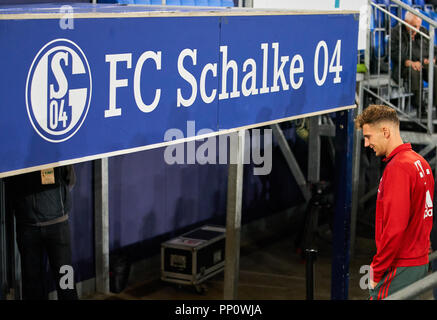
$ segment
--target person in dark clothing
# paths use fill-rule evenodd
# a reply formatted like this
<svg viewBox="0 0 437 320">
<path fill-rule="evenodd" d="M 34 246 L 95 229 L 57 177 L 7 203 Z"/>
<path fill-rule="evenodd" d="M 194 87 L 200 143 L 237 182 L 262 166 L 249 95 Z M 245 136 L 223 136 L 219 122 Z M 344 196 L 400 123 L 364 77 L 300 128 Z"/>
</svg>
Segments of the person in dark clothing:
<svg viewBox="0 0 437 320">
<path fill-rule="evenodd" d="M 423 118 L 427 116 L 427 107 L 421 97 L 423 87 L 422 80 L 428 81 L 429 51 L 429 41 L 411 28 L 400 23 L 391 30 L 391 57 L 393 64 L 393 70 L 392 75 L 395 81 L 400 82 L 400 78 L 410 83 L 411 91 L 414 95 L 412 98 L 412 103 L 417 112 L 419 118 L 419 111 Z M 428 31 L 422 25 L 422 19 L 407 11 L 404 21 L 428 36 Z M 437 105 L 437 92 L 436 87 L 437 81 L 437 71 L 434 58 L 434 78 L 433 105 Z M 437 51 L 434 46 L 434 56 L 436 57 Z"/>
<path fill-rule="evenodd" d="M 70 192 L 75 182 L 75 175 L 73 166 L 62 166 L 5 178 L 6 190 L 6 199 L 8 211 L 15 214 L 16 224 L 17 242 L 21 260 L 22 278 L 22 295 L 24 300 L 48 300 L 48 294 L 45 278 L 46 262 L 45 253 L 47 257 L 55 283 L 59 300 L 77 300 L 77 293 L 74 283 L 61 286 L 60 282 L 64 274 L 60 272 L 62 266 L 72 266 L 71 256 L 70 235 L 68 216 L 72 204 Z"/>
</svg>

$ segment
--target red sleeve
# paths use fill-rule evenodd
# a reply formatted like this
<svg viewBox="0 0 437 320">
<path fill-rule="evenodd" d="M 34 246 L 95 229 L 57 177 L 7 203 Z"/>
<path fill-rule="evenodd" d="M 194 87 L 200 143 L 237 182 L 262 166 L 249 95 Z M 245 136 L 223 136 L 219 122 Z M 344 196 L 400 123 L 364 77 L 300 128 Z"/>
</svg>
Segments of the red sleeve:
<svg viewBox="0 0 437 320">
<path fill-rule="evenodd" d="M 403 233 L 407 226 L 410 216 L 410 192 L 412 183 L 412 179 L 405 169 L 397 166 L 391 169 L 384 178 L 385 179 L 382 199 L 378 203 L 382 212 L 382 234 L 380 238 L 377 252 L 373 259 L 371 266 L 373 271 L 373 282 L 379 282 L 382 278 L 384 273 L 390 266 L 396 256 L 401 244 Z"/>
</svg>

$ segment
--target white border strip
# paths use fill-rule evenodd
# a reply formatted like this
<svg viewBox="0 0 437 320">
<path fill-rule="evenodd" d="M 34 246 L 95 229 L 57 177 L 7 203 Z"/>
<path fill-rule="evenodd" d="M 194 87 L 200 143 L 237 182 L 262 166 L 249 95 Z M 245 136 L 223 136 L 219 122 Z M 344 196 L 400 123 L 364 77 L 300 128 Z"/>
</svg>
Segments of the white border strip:
<svg viewBox="0 0 437 320">
<path fill-rule="evenodd" d="M 0 178 L 26 173 L 43 169 L 72 164 L 94 160 L 109 157 L 117 156 L 137 152 L 153 149 L 196 140 L 200 140 L 214 136 L 227 134 L 245 129 L 250 129 L 287 121 L 335 112 L 356 108 L 356 105 L 350 105 L 348 106 L 340 107 L 289 117 L 255 124 L 231 129 L 222 130 L 202 135 L 184 138 L 184 139 L 175 140 L 153 144 L 145 146 L 126 149 L 105 153 L 62 161 L 16 170 L 4 172 L 0 173 Z"/>
<path fill-rule="evenodd" d="M 359 14 L 359 11 L 346 10 L 342 11 L 328 11 L 294 10 L 292 11 L 284 9 L 262 10 L 258 9 L 234 10 L 217 10 L 211 9 L 211 11 L 172 11 L 170 7 L 168 10 L 159 11 L 125 12 L 73 12 L 75 19 L 88 18 L 127 18 L 150 17 L 189 17 L 212 16 L 259 16 L 282 15 L 334 15 Z M 2 14 L 0 9 L 0 20 L 23 20 L 46 19 L 60 19 L 65 18 L 65 13 L 24 13 L 10 14 L 4 13 Z"/>
</svg>

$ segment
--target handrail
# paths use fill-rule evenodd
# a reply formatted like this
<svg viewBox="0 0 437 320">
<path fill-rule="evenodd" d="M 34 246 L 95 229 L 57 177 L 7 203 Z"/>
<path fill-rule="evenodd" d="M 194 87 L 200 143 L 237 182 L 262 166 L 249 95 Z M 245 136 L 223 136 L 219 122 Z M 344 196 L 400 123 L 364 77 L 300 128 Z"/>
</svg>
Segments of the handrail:
<svg viewBox="0 0 437 320">
<path fill-rule="evenodd" d="M 385 104 L 393 108 L 399 113 L 408 118 L 412 120 L 414 120 L 414 118 L 401 110 L 388 101 L 381 97 L 377 95 L 373 92 L 367 88 L 364 87 L 363 90 L 364 90 L 378 99 L 379 99 Z M 425 129 L 427 129 L 428 128 L 421 123 L 416 121 L 417 125 L 418 125 Z"/>
<path fill-rule="evenodd" d="M 407 23 L 403 20 L 385 9 L 380 5 L 376 4 L 377 3 L 370 2 L 371 5 L 376 7 L 380 10 L 396 20 L 412 29 L 429 40 L 430 39 L 429 35 L 426 34 L 417 29 L 413 26 Z M 411 13 L 418 15 L 417 14 L 418 12 L 413 10 L 414 12 Z"/>
<path fill-rule="evenodd" d="M 397 0 L 390 0 L 394 3 L 395 3 L 406 10 L 418 16 L 423 20 L 430 24 L 431 25 L 435 28 L 437 28 L 437 22 L 431 19 L 417 10 L 409 6 L 401 1 Z"/>
<path fill-rule="evenodd" d="M 428 78 L 427 82 L 429 88 L 427 106 L 424 106 L 428 112 L 426 119 L 426 129 L 428 134 L 432 134 L 434 130 L 433 126 L 432 113 L 433 108 L 434 74 L 434 64 L 435 66 L 434 58 L 434 48 L 435 28 L 437 28 L 437 22 L 431 19 L 414 8 L 412 8 L 402 2 L 398 0 L 389 0 L 394 4 L 404 9 L 425 21 L 429 23 L 429 30 L 427 35 L 413 26 L 410 25 L 404 21 L 400 18 L 383 8 L 386 6 L 382 6 L 375 4 L 372 0 L 368 0 L 369 4 L 377 10 L 379 10 L 388 16 L 411 29 L 429 41 L 429 55 Z M 415 123 L 420 123 L 420 120 L 414 120 Z M 378 88 L 378 97 L 379 95 L 379 86 Z M 418 108 L 419 115 L 421 113 Z M 379 59 L 378 61 L 378 67 L 379 65 Z M 389 89 L 389 95 L 390 93 L 390 87 Z"/>
<path fill-rule="evenodd" d="M 422 127 L 427 129 L 428 133 L 433 133 L 432 118 L 432 93 L 434 87 L 433 79 L 434 63 L 434 42 L 435 28 L 437 28 L 437 23 L 421 13 L 398 0 L 390 0 L 395 4 L 401 7 L 429 23 L 429 35 L 427 35 L 407 23 L 400 18 L 394 15 L 390 12 L 384 9 L 385 6 L 381 6 L 374 3 L 369 0 L 369 2 L 373 7 L 401 23 L 416 31 L 419 34 L 429 40 L 429 61 L 430 61 L 428 73 L 429 98 L 427 108 L 429 112 L 428 113 L 427 126 L 426 127 L 421 123 L 414 121 Z M 436 271 L 387 297 L 385 300 L 400 300 L 413 299 L 426 292 L 434 288 L 437 288 L 437 271 Z M 363 90 L 372 95 L 384 103 L 392 107 L 396 110 L 410 119 L 413 120 L 411 116 L 398 108 L 382 97 L 375 93 L 369 88 L 363 87 Z M 437 251 L 433 251 L 429 256 L 429 261 L 437 260 Z"/>
</svg>

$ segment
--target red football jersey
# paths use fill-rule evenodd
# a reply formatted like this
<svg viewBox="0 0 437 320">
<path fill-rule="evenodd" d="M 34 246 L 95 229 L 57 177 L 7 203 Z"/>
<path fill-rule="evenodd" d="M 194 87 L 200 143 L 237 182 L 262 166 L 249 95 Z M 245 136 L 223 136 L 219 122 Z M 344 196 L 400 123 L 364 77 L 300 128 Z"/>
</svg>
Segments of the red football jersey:
<svg viewBox="0 0 437 320">
<path fill-rule="evenodd" d="M 383 159 L 387 164 L 379 184 L 376 208 L 375 229 L 376 253 L 371 264 L 373 275 L 373 281 L 379 282 L 389 267 L 396 267 L 417 266 L 427 264 L 430 242 L 430 233 L 432 228 L 433 216 L 434 177 L 430 166 L 424 158 L 412 150 L 411 144 L 406 143 L 397 147 L 388 157 Z"/>
</svg>

